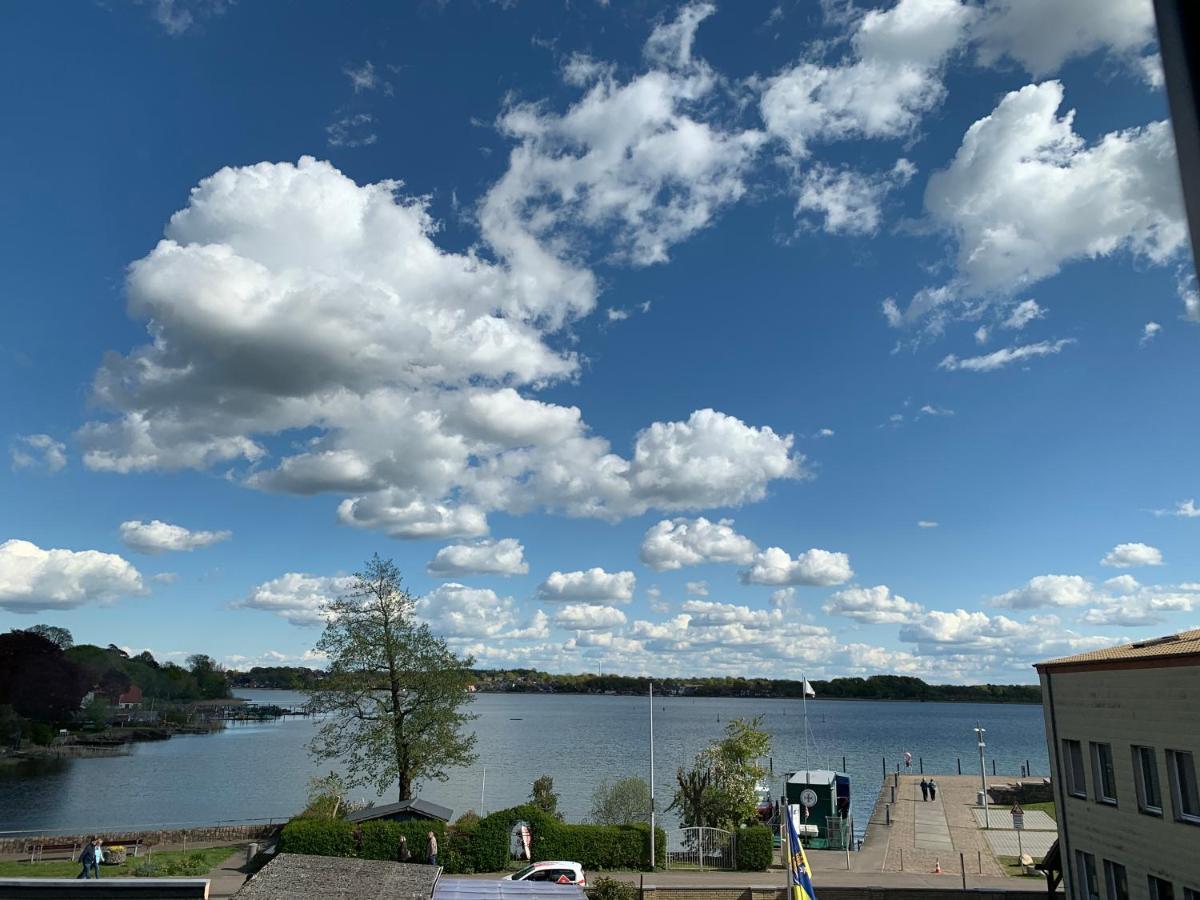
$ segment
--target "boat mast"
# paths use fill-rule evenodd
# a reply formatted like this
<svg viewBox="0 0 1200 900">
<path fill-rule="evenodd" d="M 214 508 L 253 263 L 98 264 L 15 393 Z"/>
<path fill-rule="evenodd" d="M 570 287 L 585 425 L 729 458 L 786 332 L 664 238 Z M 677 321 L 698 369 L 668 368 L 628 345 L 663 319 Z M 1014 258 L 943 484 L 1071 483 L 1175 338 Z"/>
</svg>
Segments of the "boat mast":
<svg viewBox="0 0 1200 900">
<path fill-rule="evenodd" d="M 805 674 L 802 684 L 802 699 L 804 730 L 806 761 L 806 772 L 811 770 L 809 754 L 810 738 L 808 717 L 807 710 L 807 695 L 809 686 Z"/>
</svg>

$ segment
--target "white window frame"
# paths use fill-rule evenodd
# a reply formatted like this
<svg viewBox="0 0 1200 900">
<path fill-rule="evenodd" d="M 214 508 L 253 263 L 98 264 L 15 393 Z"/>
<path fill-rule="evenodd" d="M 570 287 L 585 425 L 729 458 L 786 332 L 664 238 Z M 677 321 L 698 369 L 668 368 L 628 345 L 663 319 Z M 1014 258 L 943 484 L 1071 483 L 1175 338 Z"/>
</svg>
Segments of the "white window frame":
<svg viewBox="0 0 1200 900">
<path fill-rule="evenodd" d="M 1163 814 L 1161 781 L 1157 765 L 1157 752 L 1155 748 L 1145 745 L 1132 745 L 1132 751 L 1136 792 L 1139 812 L 1160 818 Z M 1152 774 L 1160 805 L 1154 805 L 1149 802 L 1145 777 L 1146 770 L 1144 764 L 1143 751 L 1149 754 Z"/>
<path fill-rule="evenodd" d="M 1096 802 L 1108 805 L 1117 805 L 1117 794 L 1115 764 L 1111 743 L 1090 742 L 1093 772 L 1093 783 Z M 1108 765 L 1107 770 L 1110 776 L 1111 795 L 1105 791 L 1105 768 L 1102 754 L 1106 749 L 1108 757 Z"/>
<path fill-rule="evenodd" d="M 1191 751 L 1167 749 L 1166 754 L 1169 781 L 1175 820 L 1194 825 L 1200 825 L 1200 789 L 1197 784 L 1195 756 Z M 1188 799 L 1191 811 L 1185 811 L 1184 791 L 1190 786 L 1180 782 L 1179 771 L 1181 761 L 1185 761 L 1190 771 L 1191 781 Z"/>
<path fill-rule="evenodd" d="M 1083 799 L 1087 798 L 1086 771 L 1084 761 L 1082 744 L 1079 740 L 1063 739 L 1063 745 L 1065 786 L 1069 795 Z M 1078 769 L 1075 764 L 1076 757 L 1073 751 L 1078 751 Z"/>
</svg>

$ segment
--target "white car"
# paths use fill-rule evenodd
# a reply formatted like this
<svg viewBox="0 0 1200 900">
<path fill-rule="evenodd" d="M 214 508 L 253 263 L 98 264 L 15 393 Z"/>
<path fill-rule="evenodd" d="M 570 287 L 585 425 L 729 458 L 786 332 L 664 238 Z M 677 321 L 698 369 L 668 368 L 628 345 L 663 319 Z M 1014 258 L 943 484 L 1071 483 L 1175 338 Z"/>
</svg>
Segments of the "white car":
<svg viewBox="0 0 1200 900">
<path fill-rule="evenodd" d="M 555 860 L 536 862 L 512 874 L 505 876 L 503 880 L 543 882 L 547 883 L 576 885 L 582 888 L 586 887 L 586 878 L 582 865 L 577 862 Z"/>
</svg>

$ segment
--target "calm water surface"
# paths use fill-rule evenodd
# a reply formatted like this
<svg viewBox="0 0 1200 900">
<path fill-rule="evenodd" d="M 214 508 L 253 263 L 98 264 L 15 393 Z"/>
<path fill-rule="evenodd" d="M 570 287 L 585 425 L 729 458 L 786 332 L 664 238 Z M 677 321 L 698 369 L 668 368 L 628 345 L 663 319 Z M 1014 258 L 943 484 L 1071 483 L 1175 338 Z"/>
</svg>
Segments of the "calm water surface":
<svg viewBox="0 0 1200 900">
<path fill-rule="evenodd" d="M 316 726 L 312 719 L 291 718 L 269 723 L 232 724 L 223 732 L 134 745 L 128 756 L 43 762 L 0 767 L 0 831 L 35 830 L 87 831 L 286 817 L 303 808 L 308 778 L 338 767 L 312 761 L 305 748 Z M 456 810 L 497 810 L 524 801 L 536 776 L 551 774 L 568 821 L 586 818 L 593 790 L 602 779 L 649 775 L 648 702 L 645 697 L 485 694 L 475 697 L 478 763 L 452 772 L 449 781 L 425 785 L 420 795 Z M 883 757 L 892 769 L 905 750 L 912 752 L 914 773 L 922 757 L 926 772 L 954 773 L 960 757 L 964 773 L 978 773 L 978 752 L 973 728 L 978 720 L 987 730 L 988 758 L 996 757 L 999 773 L 1017 773 L 1028 759 L 1034 773 L 1048 773 L 1041 706 L 816 700 L 809 702 L 809 724 L 820 752 L 810 750 L 812 767 L 841 768 L 843 755 L 852 780 L 853 813 L 861 828 L 866 822 L 881 784 Z M 660 811 L 671 801 L 676 767 L 685 764 L 733 718 L 761 715 L 773 739 L 774 792 L 780 793 L 781 773 L 807 767 L 800 701 L 669 697 L 654 700 L 656 788 Z M 304 695 L 294 692 L 242 690 L 237 696 L 284 705 L 303 703 Z M 354 798 L 394 800 L 394 794 L 378 799 L 370 789 L 359 789 Z"/>
</svg>

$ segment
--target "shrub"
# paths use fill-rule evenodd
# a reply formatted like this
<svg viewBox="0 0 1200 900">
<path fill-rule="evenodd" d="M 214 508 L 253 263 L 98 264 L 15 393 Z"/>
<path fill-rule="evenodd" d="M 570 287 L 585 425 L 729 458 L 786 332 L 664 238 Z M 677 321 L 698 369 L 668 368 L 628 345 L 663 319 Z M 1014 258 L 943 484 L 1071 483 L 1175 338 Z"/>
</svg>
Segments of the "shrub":
<svg viewBox="0 0 1200 900">
<path fill-rule="evenodd" d="M 331 856 L 353 857 L 357 855 L 357 845 L 354 825 L 341 819 L 327 820 L 296 818 L 288 822 L 282 830 L 278 843 L 278 852 Z"/>
<path fill-rule="evenodd" d="M 163 873 L 163 867 L 152 857 L 148 857 L 134 864 L 132 868 L 132 875 L 136 877 L 146 877 L 153 878 L 162 877 Z"/>
<path fill-rule="evenodd" d="M 363 858 L 397 861 L 400 836 L 405 836 L 412 857 L 411 862 L 426 863 L 425 852 L 428 831 L 434 831 L 439 845 L 439 862 L 447 869 L 442 859 L 442 848 L 446 842 L 443 822 L 420 820 L 407 821 L 375 820 L 362 823 L 358 830 L 359 856 Z"/>
<path fill-rule="evenodd" d="M 606 877 L 599 877 L 586 890 L 589 900 L 637 900 L 639 891 L 634 884 Z"/>
<path fill-rule="evenodd" d="M 736 834 L 736 869 L 746 871 L 762 871 L 769 868 L 774 858 L 773 832 L 769 827 L 758 825 L 741 828 Z"/>
<path fill-rule="evenodd" d="M 535 833 L 535 859 L 561 859 L 579 861 L 587 870 L 623 869 L 632 870 L 649 869 L 649 825 L 626 825 L 616 826 L 583 824 L 577 825 L 553 823 L 550 828 L 544 829 L 542 839 Z M 656 864 L 665 866 L 666 838 L 662 829 L 656 829 Z"/>
<path fill-rule="evenodd" d="M 34 744 L 41 746 L 48 746 L 52 744 L 55 734 L 50 725 L 40 722 L 34 722 L 31 728 L 31 739 Z"/>
</svg>

